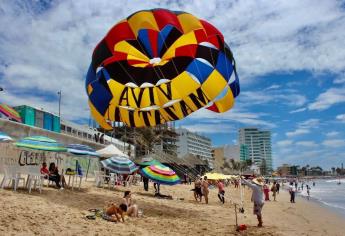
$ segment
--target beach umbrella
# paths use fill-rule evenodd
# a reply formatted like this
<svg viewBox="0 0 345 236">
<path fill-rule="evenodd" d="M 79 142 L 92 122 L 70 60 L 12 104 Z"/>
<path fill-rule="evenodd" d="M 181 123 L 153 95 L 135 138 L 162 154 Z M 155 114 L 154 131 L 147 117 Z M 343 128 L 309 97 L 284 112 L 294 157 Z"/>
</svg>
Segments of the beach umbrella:
<svg viewBox="0 0 345 236">
<path fill-rule="evenodd" d="M 97 151 L 89 146 L 80 144 L 70 144 L 66 146 L 68 152 L 73 154 L 76 155 L 86 155 L 90 156 L 99 157 L 99 154 L 96 152 Z"/>
<path fill-rule="evenodd" d="M 10 136 L 3 132 L 0 132 L 0 142 L 2 142 L 13 141 L 13 140 Z"/>
<path fill-rule="evenodd" d="M 112 172 L 114 172 L 118 174 L 131 174 L 137 170 L 138 170 L 138 168 L 135 164 L 135 163 L 128 159 L 128 158 L 120 156 L 115 156 L 102 161 L 101 162 L 101 163 L 105 169 L 107 169 Z"/>
<path fill-rule="evenodd" d="M 9 118 L 9 119 L 14 120 L 18 122 L 22 122 L 22 120 L 18 112 L 11 107 L 5 104 L 0 104 L 0 113 L 4 115 Z"/>
<path fill-rule="evenodd" d="M 178 175 L 170 168 L 161 164 L 159 165 L 154 165 L 148 166 L 142 169 L 141 169 L 140 173 L 147 178 L 152 180 L 154 182 L 160 184 L 170 185 L 174 185 L 180 183 L 180 179 Z"/>
<path fill-rule="evenodd" d="M 54 152 L 66 152 L 67 150 L 63 145 L 59 143 L 55 140 L 44 136 L 30 136 L 19 140 L 14 144 L 18 147 L 27 148 L 37 150 L 49 151 Z"/>
<path fill-rule="evenodd" d="M 99 154 L 96 152 L 97 151 L 89 146 L 80 144 L 70 144 L 66 146 L 68 152 L 72 154 L 80 156 L 99 157 Z M 86 179 L 89 171 L 89 170 L 91 159 L 89 158 L 88 166 L 87 168 L 86 175 Z"/>
</svg>

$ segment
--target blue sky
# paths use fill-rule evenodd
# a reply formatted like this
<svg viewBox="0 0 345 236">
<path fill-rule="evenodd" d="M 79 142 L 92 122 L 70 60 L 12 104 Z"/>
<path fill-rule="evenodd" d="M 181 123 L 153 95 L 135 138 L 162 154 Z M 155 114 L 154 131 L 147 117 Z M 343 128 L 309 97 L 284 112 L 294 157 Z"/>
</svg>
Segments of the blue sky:
<svg viewBox="0 0 345 236">
<path fill-rule="evenodd" d="M 66 119 L 87 123 L 89 114 L 84 86 L 84 80 L 94 46 L 116 22 L 138 10 L 155 8 L 159 7 L 189 12 L 214 24 L 224 35 L 234 54 L 238 67 L 242 91 L 233 109 L 223 114 L 216 114 L 202 109 L 175 125 L 183 126 L 211 137 L 214 145 L 232 144 L 236 141 L 238 128 L 252 126 L 272 131 L 272 135 L 274 166 L 286 163 L 321 165 L 327 168 L 340 165 L 345 159 L 345 1 L 321 0 L 316 4 L 313 0 L 293 1 L 237 1 L 225 0 L 203 1 L 198 0 L 184 1 L 117 1 L 103 0 L 45 1 L 5 0 L 0 3 L 0 85 L 6 89 L 0 95 L 0 100 L 13 105 L 28 104 L 57 112 L 58 106 L 57 91 L 63 90 L 62 116 Z"/>
</svg>

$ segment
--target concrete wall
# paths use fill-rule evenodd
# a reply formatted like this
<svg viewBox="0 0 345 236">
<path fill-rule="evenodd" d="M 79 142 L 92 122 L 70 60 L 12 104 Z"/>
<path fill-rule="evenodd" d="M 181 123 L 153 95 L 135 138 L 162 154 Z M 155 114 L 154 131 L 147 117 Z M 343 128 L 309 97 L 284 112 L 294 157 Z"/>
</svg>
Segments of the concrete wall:
<svg viewBox="0 0 345 236">
<path fill-rule="evenodd" d="M 83 144 L 92 147 L 97 150 L 105 147 L 105 145 L 93 142 L 75 137 L 60 133 L 58 133 L 43 129 L 26 125 L 21 123 L 15 122 L 0 118 L 0 131 L 2 131 L 6 133 L 13 138 L 18 139 L 23 138 L 29 136 L 37 136 L 35 135 L 45 136 L 53 139 L 61 143 L 66 144 Z"/>
</svg>

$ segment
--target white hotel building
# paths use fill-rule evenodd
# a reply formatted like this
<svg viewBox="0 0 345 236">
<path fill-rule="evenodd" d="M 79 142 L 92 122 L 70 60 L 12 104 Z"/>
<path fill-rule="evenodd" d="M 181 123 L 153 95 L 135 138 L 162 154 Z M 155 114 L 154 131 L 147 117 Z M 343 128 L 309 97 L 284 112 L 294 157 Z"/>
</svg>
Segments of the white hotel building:
<svg viewBox="0 0 345 236">
<path fill-rule="evenodd" d="M 179 135 L 177 145 L 178 146 L 177 151 L 178 157 L 182 158 L 184 156 L 188 154 L 192 154 L 196 156 L 198 156 L 203 160 L 207 160 L 209 164 L 210 168 L 213 168 L 213 164 L 212 149 L 211 139 L 208 138 L 204 136 L 188 130 L 184 128 L 180 128 L 176 129 L 176 131 Z"/>
</svg>

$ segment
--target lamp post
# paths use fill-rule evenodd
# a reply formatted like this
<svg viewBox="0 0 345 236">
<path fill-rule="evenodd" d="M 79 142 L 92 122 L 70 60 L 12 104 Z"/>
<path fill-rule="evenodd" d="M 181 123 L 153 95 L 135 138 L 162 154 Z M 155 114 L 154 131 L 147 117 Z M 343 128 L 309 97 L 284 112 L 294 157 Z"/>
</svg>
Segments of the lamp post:
<svg viewBox="0 0 345 236">
<path fill-rule="evenodd" d="M 60 118 L 61 114 L 61 101 L 62 91 L 61 90 L 56 93 L 59 95 L 59 109 L 58 107 L 59 111 L 58 112 L 60 120 L 61 120 L 61 116 Z"/>
</svg>

